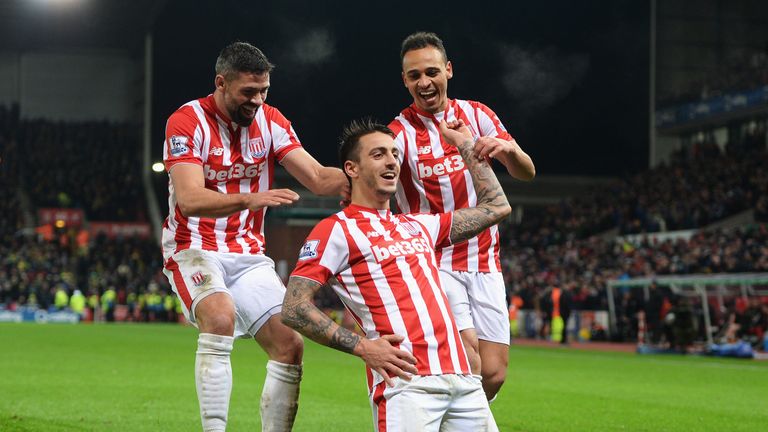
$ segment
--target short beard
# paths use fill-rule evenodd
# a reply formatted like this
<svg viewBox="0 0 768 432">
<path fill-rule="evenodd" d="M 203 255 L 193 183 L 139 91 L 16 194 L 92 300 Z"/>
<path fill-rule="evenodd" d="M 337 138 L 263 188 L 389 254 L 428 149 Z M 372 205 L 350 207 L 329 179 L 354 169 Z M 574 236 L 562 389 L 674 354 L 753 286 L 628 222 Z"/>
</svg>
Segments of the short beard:
<svg viewBox="0 0 768 432">
<path fill-rule="evenodd" d="M 231 115 L 232 120 L 238 125 L 243 127 L 247 127 L 251 125 L 255 118 L 256 117 L 247 117 L 243 116 L 238 107 Z M 257 108 L 256 113 L 257 113 L 259 108 Z"/>
</svg>

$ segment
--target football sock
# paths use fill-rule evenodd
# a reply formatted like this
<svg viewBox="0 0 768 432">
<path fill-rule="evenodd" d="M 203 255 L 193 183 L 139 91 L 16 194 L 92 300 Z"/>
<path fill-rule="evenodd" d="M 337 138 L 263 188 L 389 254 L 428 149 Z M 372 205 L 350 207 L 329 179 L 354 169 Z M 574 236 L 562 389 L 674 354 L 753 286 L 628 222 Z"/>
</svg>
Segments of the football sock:
<svg viewBox="0 0 768 432">
<path fill-rule="evenodd" d="M 261 399 L 262 432 L 289 432 L 292 428 L 298 408 L 299 386 L 302 376 L 302 366 L 281 363 L 270 359 L 267 363 L 267 373 Z"/>
<path fill-rule="evenodd" d="M 204 333 L 200 333 L 198 340 L 198 348 L 196 353 L 195 374 L 196 385 L 203 429 L 206 432 L 214 432 L 225 431 L 232 383 L 230 356 L 233 346 L 234 337 Z"/>
</svg>

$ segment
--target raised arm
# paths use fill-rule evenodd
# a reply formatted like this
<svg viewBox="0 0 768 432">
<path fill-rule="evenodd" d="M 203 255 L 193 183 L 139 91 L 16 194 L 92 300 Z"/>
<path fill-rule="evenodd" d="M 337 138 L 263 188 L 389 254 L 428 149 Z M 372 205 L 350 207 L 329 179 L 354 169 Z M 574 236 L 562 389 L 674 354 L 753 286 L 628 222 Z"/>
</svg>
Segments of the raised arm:
<svg viewBox="0 0 768 432">
<path fill-rule="evenodd" d="M 457 148 L 462 156 L 472 179 L 477 197 L 477 207 L 459 209 L 454 211 L 450 237 L 452 243 L 462 242 L 476 236 L 485 229 L 498 223 L 511 213 L 511 208 L 505 195 L 490 165 L 484 159 L 479 159 L 473 155 L 474 143 L 470 132 L 461 120 L 447 123 L 443 120 L 440 125 L 440 131 L 446 141 Z"/>
<path fill-rule="evenodd" d="M 534 164 L 530 156 L 526 153 L 523 150 L 513 138 L 509 141 L 494 137 L 485 136 L 478 139 L 474 146 L 474 155 L 478 158 L 490 157 L 499 160 L 506 168 L 508 172 L 513 178 L 524 181 L 529 181 L 533 179 L 536 173 Z"/>
<path fill-rule="evenodd" d="M 237 193 L 225 194 L 205 188 L 203 169 L 200 165 L 185 163 L 173 165 L 170 171 L 170 176 L 177 202 L 183 214 L 188 217 L 207 217 L 214 218 L 225 217 L 242 210 L 249 209 L 254 211 L 267 206 L 278 206 L 294 203 L 299 197 L 296 193 L 288 189 L 277 189 L 259 193 Z"/>
<path fill-rule="evenodd" d="M 333 320 L 315 306 L 312 302 L 313 295 L 322 285 L 313 280 L 301 277 L 292 276 L 289 281 L 282 308 L 282 322 L 302 334 L 319 343 L 341 351 L 361 357 L 369 367 L 384 377 L 388 385 L 392 385 L 390 374 L 395 375 L 406 380 L 410 380 L 408 373 L 416 373 L 417 369 L 412 365 L 416 363 L 416 358 L 406 351 L 395 348 L 392 344 L 401 342 L 404 337 L 395 335 L 382 335 L 381 339 L 369 340 L 336 324 Z"/>
<path fill-rule="evenodd" d="M 328 196 L 338 195 L 348 199 L 349 197 L 349 184 L 347 179 L 343 172 L 338 168 L 323 166 L 313 157 L 303 149 L 297 149 L 288 153 L 283 159 L 281 163 L 289 173 L 312 192 L 317 195 Z"/>
</svg>

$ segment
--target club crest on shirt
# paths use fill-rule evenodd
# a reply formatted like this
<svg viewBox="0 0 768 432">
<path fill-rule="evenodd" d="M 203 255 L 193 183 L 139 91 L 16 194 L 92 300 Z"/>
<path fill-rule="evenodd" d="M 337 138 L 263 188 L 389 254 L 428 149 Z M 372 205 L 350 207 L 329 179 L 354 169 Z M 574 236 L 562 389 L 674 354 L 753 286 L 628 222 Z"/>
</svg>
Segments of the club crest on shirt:
<svg viewBox="0 0 768 432">
<path fill-rule="evenodd" d="M 193 284 L 197 287 L 199 287 L 207 283 L 210 279 L 210 275 L 203 274 L 201 271 L 196 271 L 191 277 Z"/>
<path fill-rule="evenodd" d="M 412 222 L 408 221 L 404 221 L 399 224 L 412 236 L 419 236 L 423 233 L 422 232 L 419 226 L 416 224 Z"/>
<path fill-rule="evenodd" d="M 187 144 L 188 142 L 188 138 L 184 136 L 173 135 L 169 138 L 170 148 L 170 152 L 172 156 L 177 157 L 182 155 L 188 153 L 189 149 Z"/>
<path fill-rule="evenodd" d="M 249 153 L 252 158 L 257 159 L 264 157 L 267 153 L 267 149 L 261 137 L 257 137 L 255 138 L 249 139 L 248 144 L 248 149 Z"/>
<path fill-rule="evenodd" d="M 300 253 L 298 259 L 301 260 L 316 258 L 318 255 L 317 249 L 320 241 L 318 240 L 307 240 L 301 248 Z"/>
</svg>

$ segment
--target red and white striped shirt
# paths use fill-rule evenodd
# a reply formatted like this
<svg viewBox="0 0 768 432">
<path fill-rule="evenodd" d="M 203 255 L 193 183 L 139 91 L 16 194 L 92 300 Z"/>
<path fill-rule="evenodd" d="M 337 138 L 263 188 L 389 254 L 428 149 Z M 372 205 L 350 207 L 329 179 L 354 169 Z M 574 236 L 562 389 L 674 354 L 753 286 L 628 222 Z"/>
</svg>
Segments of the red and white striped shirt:
<svg viewBox="0 0 768 432">
<path fill-rule="evenodd" d="M 251 193 L 267 191 L 271 187 L 275 160 L 280 161 L 291 151 L 302 147 L 289 121 L 275 108 L 265 104 L 259 109 L 252 124 L 248 127 L 240 127 L 217 109 L 213 95 L 184 104 L 167 121 L 163 155 L 163 159 L 168 173 L 176 164 L 187 163 L 203 166 L 206 188 L 223 193 Z M 163 254 L 166 259 L 178 251 L 192 248 L 222 252 L 249 254 L 263 254 L 265 246 L 263 225 L 266 207 L 256 212 L 245 210 L 222 218 L 188 217 L 183 215 L 176 201 L 172 182 L 169 181 L 169 214 L 163 226 Z"/>
<path fill-rule="evenodd" d="M 389 211 L 351 205 L 340 212 L 321 221 L 311 232 L 302 248 L 293 276 L 308 278 L 324 285 L 328 281 L 370 340 L 384 335 L 399 334 L 405 338 L 399 347 L 412 353 L 417 358 L 418 375 L 470 374 L 467 357 L 440 281 L 434 248 L 449 245 L 452 214 L 406 214 L 394 215 Z M 374 385 L 381 381 L 381 377 L 369 370 L 369 386 Z"/>
<path fill-rule="evenodd" d="M 477 199 L 471 176 L 457 148 L 442 141 L 439 130 L 439 123 L 444 117 L 448 121 L 462 119 L 476 137 L 483 136 L 497 137 L 506 140 L 512 139 L 495 113 L 483 103 L 453 99 L 449 100 L 447 109 L 442 113 L 432 114 L 420 110 L 413 104 L 404 110 L 388 125 L 395 134 L 395 142 L 400 152 L 402 165 L 396 196 L 398 209 L 402 212 L 437 213 L 448 212 L 477 205 Z M 437 257 L 441 268 L 454 271 L 500 272 L 498 225 L 494 225 L 466 242 L 444 248 L 437 251 Z"/>
</svg>

